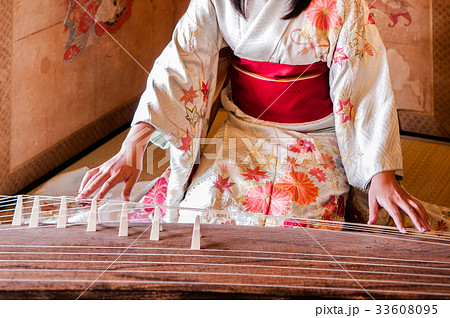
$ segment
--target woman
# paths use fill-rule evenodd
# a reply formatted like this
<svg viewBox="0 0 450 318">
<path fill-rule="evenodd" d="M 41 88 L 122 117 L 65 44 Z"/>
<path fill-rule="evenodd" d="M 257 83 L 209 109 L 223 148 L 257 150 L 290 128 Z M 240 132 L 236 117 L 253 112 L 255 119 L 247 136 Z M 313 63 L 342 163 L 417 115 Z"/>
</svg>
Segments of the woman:
<svg viewBox="0 0 450 318">
<path fill-rule="evenodd" d="M 402 162 L 397 117 L 384 46 L 364 0 L 293 0 L 289 3 L 275 0 L 192 0 L 186 13 L 177 25 L 171 42 L 155 63 L 134 118 L 130 132 L 118 154 L 102 165 L 88 172 L 81 184 L 79 198 L 85 198 L 101 188 L 95 197 L 101 198 L 118 183 L 125 182 L 123 199 L 127 199 L 141 171 L 129 162 L 140 163 L 144 149 L 149 141 L 163 147 L 170 147 L 171 163 L 166 175 L 168 180 L 166 205 L 205 207 L 227 210 L 332 220 L 343 220 L 343 206 L 351 186 L 369 193 L 370 225 L 376 221 L 379 206 L 386 209 L 401 232 L 406 232 L 400 213 L 404 212 L 420 232 L 431 230 L 425 209 L 399 185 L 396 178 L 401 178 Z M 208 125 L 215 92 L 221 88 L 221 78 L 218 69 L 221 52 L 227 47 L 232 66 L 229 75 L 231 82 L 221 93 L 222 104 L 228 112 L 228 118 L 215 137 L 220 151 L 215 157 L 201 156 L 200 164 L 194 169 Z M 175 222 L 179 216 L 176 212 L 169 212 L 166 218 Z"/>
</svg>

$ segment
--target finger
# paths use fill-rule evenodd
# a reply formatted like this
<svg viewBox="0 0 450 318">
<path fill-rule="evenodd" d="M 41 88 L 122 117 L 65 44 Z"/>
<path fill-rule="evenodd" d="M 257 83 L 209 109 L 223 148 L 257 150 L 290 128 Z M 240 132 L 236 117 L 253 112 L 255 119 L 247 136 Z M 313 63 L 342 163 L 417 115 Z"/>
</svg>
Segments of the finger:
<svg viewBox="0 0 450 318">
<path fill-rule="evenodd" d="M 428 231 L 431 230 L 431 222 L 427 212 L 421 203 L 416 200 L 412 199 L 409 202 L 411 206 L 412 206 L 416 209 L 415 210 L 419 212 L 421 222 Z"/>
<path fill-rule="evenodd" d="M 406 198 L 406 204 L 409 204 L 409 209 L 410 213 L 414 212 L 417 217 L 423 228 L 423 231 L 427 231 L 431 230 L 431 223 L 429 219 L 428 214 L 425 209 L 419 201 L 412 197 L 402 188 L 404 195 L 402 196 Z M 411 206 L 415 210 L 413 211 L 411 210 Z"/>
<path fill-rule="evenodd" d="M 400 200 L 398 201 L 398 205 L 405 213 L 405 214 L 409 216 L 416 229 L 422 232 L 424 232 L 432 228 L 430 227 L 428 216 L 425 210 L 419 202 L 412 197 L 401 187 L 402 191 L 398 194 L 400 195 Z"/>
<path fill-rule="evenodd" d="M 120 178 L 120 174 L 116 174 L 108 179 L 103 183 L 102 187 L 95 197 L 95 199 L 99 200 L 103 199 L 106 194 L 114 187 L 120 182 L 122 181 Z"/>
<path fill-rule="evenodd" d="M 140 174 L 138 173 L 133 173 L 130 177 L 125 183 L 125 186 L 122 192 L 122 199 L 125 201 L 129 201 L 129 198 L 132 190 Z"/>
<path fill-rule="evenodd" d="M 378 212 L 379 208 L 378 203 L 375 196 L 369 196 L 369 219 L 368 224 L 374 224 L 376 221 L 378 217 Z"/>
<path fill-rule="evenodd" d="M 99 170 L 99 172 L 92 177 L 87 183 L 85 187 L 85 189 L 88 189 L 93 183 L 97 181 L 97 179 L 102 177 L 105 176 L 109 176 L 109 173 Z"/>
<path fill-rule="evenodd" d="M 87 185 L 85 189 L 80 195 L 80 196 L 84 198 L 89 196 L 93 193 L 109 178 L 109 174 L 99 174 L 98 176 L 92 179 L 92 182 L 91 182 Z"/>
<path fill-rule="evenodd" d="M 98 173 L 99 169 L 100 168 L 95 168 L 88 171 L 83 178 L 81 183 L 80 186 L 78 193 L 84 192 L 83 191 L 83 190 L 88 182 L 92 177 Z"/>
<path fill-rule="evenodd" d="M 395 204 L 391 203 L 389 203 L 384 206 L 384 207 L 387 211 L 394 221 L 396 225 L 400 232 L 405 233 L 407 232 L 406 229 L 403 224 L 400 213 L 398 209 Z"/>
<path fill-rule="evenodd" d="M 426 231 L 426 227 L 422 224 L 421 219 L 420 221 L 421 216 L 418 211 L 406 201 L 402 198 L 404 197 L 399 197 L 395 202 L 394 204 L 396 204 L 410 219 L 412 223 L 418 231 L 424 232 Z"/>
<path fill-rule="evenodd" d="M 420 220 L 420 218 L 417 211 L 412 206 L 407 203 L 403 201 L 399 201 L 401 202 L 398 202 L 398 205 L 403 212 L 409 217 L 411 221 L 418 231 L 423 232 L 427 231 L 425 226 L 424 226 Z"/>
</svg>

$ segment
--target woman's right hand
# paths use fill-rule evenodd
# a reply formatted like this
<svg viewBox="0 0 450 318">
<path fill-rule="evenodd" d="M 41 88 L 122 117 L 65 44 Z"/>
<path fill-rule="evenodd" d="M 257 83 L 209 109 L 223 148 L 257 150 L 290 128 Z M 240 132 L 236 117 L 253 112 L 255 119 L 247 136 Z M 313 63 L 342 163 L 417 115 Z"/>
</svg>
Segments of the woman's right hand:
<svg viewBox="0 0 450 318">
<path fill-rule="evenodd" d="M 94 168 L 87 172 L 81 183 L 77 200 L 81 200 L 86 198 L 100 188 L 99 192 L 95 195 L 95 199 L 101 200 L 113 187 L 124 181 L 125 186 L 122 192 L 122 199 L 128 202 L 132 189 L 140 176 L 144 153 L 154 128 L 148 124 L 144 123 L 138 123 L 131 128 L 124 142 L 120 151 L 113 157 L 98 167 Z"/>
<path fill-rule="evenodd" d="M 98 189 L 100 188 L 100 191 L 96 194 L 95 199 L 101 200 L 113 187 L 122 182 L 125 182 L 125 186 L 122 192 L 122 199 L 128 202 L 131 191 L 139 177 L 141 172 L 141 170 L 131 166 L 127 165 L 127 157 L 125 153 L 121 151 L 106 162 L 99 166 L 87 172 L 82 181 L 77 199 L 80 200 L 87 198 Z"/>
</svg>

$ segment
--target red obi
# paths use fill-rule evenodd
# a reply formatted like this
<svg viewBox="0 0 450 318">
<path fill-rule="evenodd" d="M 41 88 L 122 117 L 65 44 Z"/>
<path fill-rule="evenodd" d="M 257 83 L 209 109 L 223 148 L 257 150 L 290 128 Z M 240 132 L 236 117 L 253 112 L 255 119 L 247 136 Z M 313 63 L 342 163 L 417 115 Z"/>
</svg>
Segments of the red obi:
<svg viewBox="0 0 450 318">
<path fill-rule="evenodd" d="M 329 70 L 325 62 L 320 62 L 309 65 L 292 65 L 263 62 L 257 62 L 239 58 L 235 56 L 232 59 L 232 67 L 229 73 L 231 81 L 233 102 L 245 113 L 256 118 L 268 121 L 283 123 L 303 123 L 321 119 L 332 113 L 333 107 L 329 92 Z"/>
</svg>

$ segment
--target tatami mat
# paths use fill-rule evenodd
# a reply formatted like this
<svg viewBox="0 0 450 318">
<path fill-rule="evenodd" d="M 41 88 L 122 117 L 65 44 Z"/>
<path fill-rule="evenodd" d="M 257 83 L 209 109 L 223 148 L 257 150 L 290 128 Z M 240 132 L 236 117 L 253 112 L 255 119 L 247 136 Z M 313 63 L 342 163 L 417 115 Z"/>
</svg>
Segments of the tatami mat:
<svg viewBox="0 0 450 318">
<path fill-rule="evenodd" d="M 404 167 L 404 173 L 405 177 L 402 184 L 410 193 L 419 199 L 438 205 L 443 206 L 450 207 L 450 145 L 447 143 L 439 143 L 424 141 L 406 137 L 402 137 L 402 144 Z"/>
</svg>

